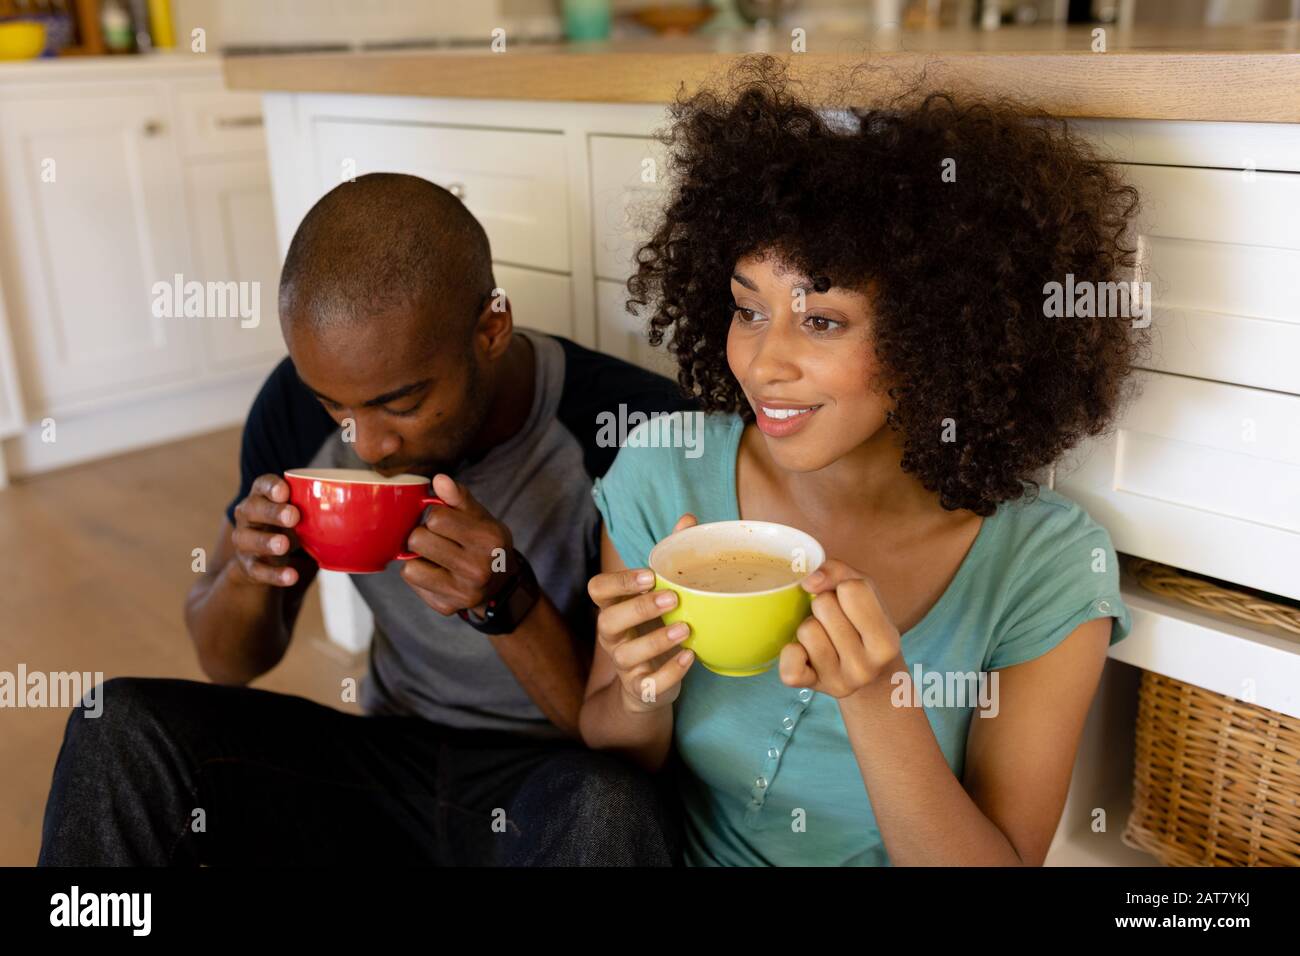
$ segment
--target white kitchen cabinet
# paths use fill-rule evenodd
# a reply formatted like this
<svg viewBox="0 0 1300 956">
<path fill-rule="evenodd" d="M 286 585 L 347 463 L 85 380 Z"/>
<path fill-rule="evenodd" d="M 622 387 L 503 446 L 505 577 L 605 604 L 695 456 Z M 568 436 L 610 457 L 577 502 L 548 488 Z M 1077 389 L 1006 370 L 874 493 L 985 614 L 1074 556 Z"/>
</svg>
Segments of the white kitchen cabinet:
<svg viewBox="0 0 1300 956">
<path fill-rule="evenodd" d="M 1058 468 L 1057 488 L 1081 503 L 1111 534 L 1115 547 L 1120 551 L 1300 600 L 1300 396 L 1159 373 L 1144 373 L 1138 378 L 1142 391 L 1107 439 L 1089 444 L 1073 456 L 1079 463 Z"/>
<path fill-rule="evenodd" d="M 568 276 L 494 263 L 493 272 L 497 283 L 511 303 L 515 324 L 547 333 L 571 338 L 574 334 L 572 325 L 573 307 L 571 282 Z"/>
<path fill-rule="evenodd" d="M 634 256 L 636 245 L 647 238 L 659 205 L 665 196 L 666 154 L 664 147 L 656 140 L 643 137 L 592 136 L 589 140 L 595 273 L 598 278 L 621 281 L 635 271 Z"/>
<path fill-rule="evenodd" d="M 1300 394 L 1300 214 L 1300 173 L 1272 172 L 1128 164 L 1122 170 L 1143 197 L 1138 253 L 1152 285 L 1153 369 L 1212 380 Z"/>
<path fill-rule="evenodd" d="M 265 140 L 260 97 L 255 94 L 234 92 L 224 89 L 218 76 L 180 82 L 173 88 L 181 145 L 187 159 L 224 157 L 245 154 L 265 160 Z"/>
<path fill-rule="evenodd" d="M 18 433 L 21 429 L 24 416 L 12 343 L 9 335 L 3 284 L 0 282 L 0 438 L 5 438 Z M 0 488 L 6 483 L 7 474 L 2 453 L 0 456 Z"/>
<path fill-rule="evenodd" d="M 278 321 L 277 299 L 280 267 L 268 170 L 264 159 L 197 164 L 186 171 L 191 217 L 191 232 L 195 255 L 194 277 L 202 282 L 246 282 L 257 303 L 256 321 L 239 317 L 208 317 L 197 324 L 202 368 L 215 372 L 263 366 L 283 356 L 285 348 Z"/>
<path fill-rule="evenodd" d="M 0 103 L 0 126 L 4 127 L 2 188 L 10 213 L 5 244 L 11 252 L 5 282 L 33 415 L 59 414 L 132 387 L 184 380 L 195 373 L 185 319 L 154 316 L 151 306 L 153 284 L 188 270 L 188 251 L 181 183 L 164 92 L 146 84 L 74 96 Z"/>
<path fill-rule="evenodd" d="M 663 345 L 656 349 L 650 345 L 644 319 L 625 310 L 628 294 L 624 283 L 601 279 L 596 281 L 597 317 L 597 343 L 600 350 L 676 380 L 677 372 L 676 361 Z"/>
<path fill-rule="evenodd" d="M 275 308 L 279 263 L 259 96 L 224 90 L 219 57 L 159 54 L 151 57 L 91 58 L 0 66 L 0 326 L 0 453 L 13 474 L 29 474 L 240 423 L 266 373 L 283 354 Z M 174 285 L 259 283 L 261 309 L 256 328 L 242 328 L 239 316 L 219 307 L 215 315 L 185 317 L 183 302 L 155 310 L 156 284 Z M 49 440 L 42 423 L 49 416 L 57 423 L 57 440 Z"/>
</svg>

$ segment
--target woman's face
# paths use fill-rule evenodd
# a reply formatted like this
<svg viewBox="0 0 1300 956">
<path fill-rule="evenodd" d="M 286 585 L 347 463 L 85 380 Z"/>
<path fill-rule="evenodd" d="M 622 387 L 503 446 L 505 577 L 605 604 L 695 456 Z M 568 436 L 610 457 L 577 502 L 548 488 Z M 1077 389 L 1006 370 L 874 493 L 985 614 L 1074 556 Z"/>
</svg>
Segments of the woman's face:
<svg viewBox="0 0 1300 956">
<path fill-rule="evenodd" d="M 884 425 L 889 399 L 874 387 L 879 367 L 871 342 L 871 306 L 863 293 L 833 288 L 824 293 L 813 292 L 811 280 L 788 271 L 774 258 L 747 257 L 738 260 L 729 286 L 736 305 L 727 339 L 727 361 L 752 408 L 772 459 L 784 469 L 806 473 L 826 467 L 877 434 Z"/>
</svg>

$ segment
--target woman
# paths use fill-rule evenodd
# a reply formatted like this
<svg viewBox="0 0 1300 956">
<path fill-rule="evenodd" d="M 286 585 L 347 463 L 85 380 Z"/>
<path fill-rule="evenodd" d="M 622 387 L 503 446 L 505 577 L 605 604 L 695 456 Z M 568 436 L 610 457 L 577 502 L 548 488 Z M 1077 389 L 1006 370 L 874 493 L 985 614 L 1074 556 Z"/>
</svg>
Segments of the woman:
<svg viewBox="0 0 1300 956">
<path fill-rule="evenodd" d="M 633 434 L 593 493 L 602 514 L 602 573 L 590 581 L 600 636 L 580 723 L 586 742 L 660 769 L 677 745 L 689 864 L 1041 865 L 1059 820 L 1081 731 L 1109 646 L 1130 630 L 1110 538 L 1079 506 L 1032 481 L 1082 437 L 1100 433 L 1113 417 L 1143 334 L 1127 316 L 1049 318 L 1046 284 L 1114 281 L 1130 275 L 1135 253 L 1124 242 L 1138 197 L 1060 123 L 1008 104 L 913 92 L 833 126 L 793 95 L 777 60 L 748 60 L 730 96 L 709 90 L 675 103 L 670 144 L 677 186 L 629 284 L 634 305 L 653 301 L 652 342 L 669 333 L 682 384 L 704 408 L 703 453 L 693 457 Z M 770 672 L 751 678 L 718 677 L 678 647 L 688 628 L 662 626 L 645 562 L 655 542 L 689 524 L 739 518 L 780 522 L 813 534 L 830 557 L 805 583 L 813 609 Z M 980 700 L 943 690 L 980 673 Z"/>
</svg>

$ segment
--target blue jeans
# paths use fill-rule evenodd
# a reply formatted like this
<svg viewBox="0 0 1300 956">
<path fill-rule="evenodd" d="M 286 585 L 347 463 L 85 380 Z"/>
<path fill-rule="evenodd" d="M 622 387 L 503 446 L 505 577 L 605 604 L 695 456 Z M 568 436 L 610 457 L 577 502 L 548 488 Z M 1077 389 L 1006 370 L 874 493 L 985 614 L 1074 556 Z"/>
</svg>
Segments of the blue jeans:
<svg viewBox="0 0 1300 956">
<path fill-rule="evenodd" d="M 255 689 L 167 679 L 115 678 L 102 685 L 102 714 L 89 719 L 78 706 L 69 718 L 45 812 L 40 865 L 347 865 L 363 862 L 427 865 L 680 865 L 680 824 L 673 789 L 662 775 L 653 777 L 624 761 L 568 741 L 540 741 L 502 733 L 465 731 L 442 727 L 417 717 L 350 715 L 298 697 Z"/>
</svg>

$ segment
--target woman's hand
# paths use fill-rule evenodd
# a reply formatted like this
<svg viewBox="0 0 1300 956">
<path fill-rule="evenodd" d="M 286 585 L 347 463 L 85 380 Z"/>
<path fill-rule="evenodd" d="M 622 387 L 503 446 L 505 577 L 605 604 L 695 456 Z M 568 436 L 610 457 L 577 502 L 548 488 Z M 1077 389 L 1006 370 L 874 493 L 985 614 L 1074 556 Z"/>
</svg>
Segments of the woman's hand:
<svg viewBox="0 0 1300 956">
<path fill-rule="evenodd" d="M 801 623 L 796 632 L 797 640 L 784 647 L 779 658 L 779 672 L 782 682 L 792 687 L 806 687 L 842 699 L 873 683 L 893 668 L 901 658 L 900 636 L 872 584 L 864 575 L 842 562 L 830 558 L 803 581 L 802 586 L 813 595 L 812 614 Z"/>
<path fill-rule="evenodd" d="M 643 713 L 670 706 L 679 694 L 681 680 L 695 660 L 691 650 L 678 651 L 679 644 L 689 635 L 689 626 L 682 621 L 638 635 L 639 626 L 653 621 L 676 605 L 677 597 L 672 591 L 653 592 L 654 572 L 646 568 L 600 573 L 589 581 L 589 596 L 600 609 L 597 619 L 597 639 L 614 664 L 621 687 L 623 704 L 629 711 Z M 690 513 L 680 517 L 673 529 L 673 533 L 698 523 Z"/>
</svg>

